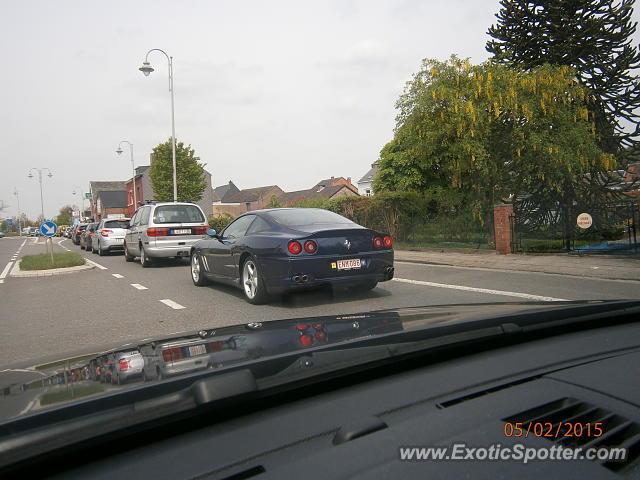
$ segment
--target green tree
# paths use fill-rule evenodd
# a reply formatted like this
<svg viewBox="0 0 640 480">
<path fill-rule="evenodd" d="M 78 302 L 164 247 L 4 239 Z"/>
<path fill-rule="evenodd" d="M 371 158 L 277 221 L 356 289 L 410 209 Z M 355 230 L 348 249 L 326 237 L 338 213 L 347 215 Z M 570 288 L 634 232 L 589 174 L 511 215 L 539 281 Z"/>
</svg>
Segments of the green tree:
<svg viewBox="0 0 640 480">
<path fill-rule="evenodd" d="M 579 82 L 588 88 L 591 100 L 587 105 L 590 115 L 596 126 L 598 144 L 605 152 L 618 155 L 624 153 L 624 149 L 635 144 L 640 133 L 639 115 L 640 99 L 640 85 L 634 73 L 640 65 L 640 56 L 637 49 L 631 42 L 637 24 L 631 20 L 634 0 L 573 0 L 569 1 L 547 0 L 501 0 L 501 8 L 497 15 L 497 24 L 490 27 L 488 32 L 492 39 L 487 42 L 487 50 L 494 55 L 494 61 L 528 70 L 547 64 L 572 66 Z"/>
<path fill-rule="evenodd" d="M 615 162 L 612 156 L 601 151 L 596 142 L 595 130 L 586 108 L 587 92 L 575 79 L 575 73 L 570 67 L 545 65 L 528 71 L 510 68 L 490 62 L 475 66 L 454 56 L 449 61 L 425 60 L 421 69 L 407 85 L 397 104 L 399 111 L 394 139 L 382 148 L 377 177 L 373 184 L 376 192 L 403 190 L 433 193 L 446 201 L 453 211 L 472 211 L 479 220 L 486 218 L 496 202 L 513 195 L 523 194 L 558 200 L 567 196 L 573 198 L 580 187 L 583 174 L 595 168 L 613 168 Z"/>
<path fill-rule="evenodd" d="M 186 146 L 181 142 L 176 142 L 177 201 L 192 201 L 196 202 L 202 199 L 204 191 L 207 185 L 205 178 L 204 164 L 200 163 L 200 158 L 195 156 L 195 152 L 191 145 Z M 169 140 L 156 146 L 153 150 L 153 158 L 150 169 L 150 177 L 154 194 L 156 200 L 173 201 L 173 182 L 172 149 L 171 138 Z"/>
<path fill-rule="evenodd" d="M 72 218 L 73 207 L 69 205 L 65 205 L 59 210 L 59 214 L 54 220 L 57 225 L 70 225 Z"/>
<path fill-rule="evenodd" d="M 278 198 L 274 195 L 272 195 L 269 202 L 266 206 L 265 208 L 280 208 L 283 206 L 282 205 Z"/>
</svg>

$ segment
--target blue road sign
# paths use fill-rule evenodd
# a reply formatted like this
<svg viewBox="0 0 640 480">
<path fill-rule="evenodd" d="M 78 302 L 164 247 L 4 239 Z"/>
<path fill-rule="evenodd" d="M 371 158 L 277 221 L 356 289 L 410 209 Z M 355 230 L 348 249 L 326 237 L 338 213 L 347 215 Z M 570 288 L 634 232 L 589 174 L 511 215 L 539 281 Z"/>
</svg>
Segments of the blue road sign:
<svg viewBox="0 0 640 480">
<path fill-rule="evenodd" d="M 56 233 L 58 228 L 57 226 L 54 222 L 49 221 L 42 223 L 40 226 L 40 230 L 43 235 L 49 237 L 53 237 Z"/>
<path fill-rule="evenodd" d="M 13 223 L 12 219 L 7 219 L 6 224 L 7 222 L 7 227 L 13 227 Z"/>
</svg>

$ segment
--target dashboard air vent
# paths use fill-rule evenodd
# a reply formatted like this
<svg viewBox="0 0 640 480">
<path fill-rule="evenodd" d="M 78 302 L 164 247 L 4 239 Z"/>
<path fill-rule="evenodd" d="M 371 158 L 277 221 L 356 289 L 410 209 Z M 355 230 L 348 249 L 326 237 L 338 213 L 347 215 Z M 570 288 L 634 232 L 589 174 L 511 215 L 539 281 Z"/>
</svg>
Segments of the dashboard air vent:
<svg viewBox="0 0 640 480">
<path fill-rule="evenodd" d="M 593 460 L 613 471 L 620 472 L 627 470 L 632 466 L 637 466 L 637 461 L 640 457 L 640 424 L 608 410 L 573 398 L 563 398 L 528 410 L 502 420 L 518 428 L 519 437 L 531 436 L 542 437 L 564 447 L 575 448 L 582 448 L 582 453 L 591 448 L 604 447 L 613 448 L 624 448 L 627 452 L 625 460 Z"/>
</svg>

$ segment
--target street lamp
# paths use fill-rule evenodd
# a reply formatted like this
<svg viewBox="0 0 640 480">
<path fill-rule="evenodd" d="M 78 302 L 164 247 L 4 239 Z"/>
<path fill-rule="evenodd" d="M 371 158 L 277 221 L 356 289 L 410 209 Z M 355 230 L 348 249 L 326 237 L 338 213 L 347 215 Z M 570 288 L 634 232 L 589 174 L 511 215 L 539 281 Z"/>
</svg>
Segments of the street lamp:
<svg viewBox="0 0 640 480">
<path fill-rule="evenodd" d="M 18 192 L 16 187 L 14 187 L 14 192 L 12 193 L 16 196 L 18 213 L 18 223 L 19 235 L 21 238 L 22 234 L 21 219 L 21 214 L 19 204 L 19 192 Z"/>
<path fill-rule="evenodd" d="M 169 79 L 169 88 L 171 100 L 171 113 L 172 135 L 172 155 L 173 177 L 173 198 L 174 202 L 177 202 L 177 194 L 176 149 L 174 103 L 173 67 L 172 58 L 167 53 L 160 49 L 152 49 L 147 52 L 142 66 L 138 68 L 146 77 L 155 70 L 150 64 L 148 60 L 148 57 L 151 52 L 158 51 L 165 55 L 168 61 Z"/>
<path fill-rule="evenodd" d="M 137 207 L 136 188 L 135 182 L 135 178 L 136 174 L 135 175 L 134 161 L 133 148 L 133 144 L 127 140 L 124 140 L 119 143 L 118 148 L 116 151 L 117 154 L 120 155 L 124 152 L 121 147 L 123 143 L 128 143 L 130 150 L 130 157 L 132 169 L 133 181 L 133 203 L 134 207 L 133 210 L 135 211 Z"/>
<path fill-rule="evenodd" d="M 74 190 L 71 194 L 76 195 L 76 189 L 80 192 L 81 196 L 81 204 L 79 208 L 81 209 L 79 213 L 79 222 L 82 222 L 83 218 L 84 206 L 84 202 L 85 196 L 84 192 L 81 188 L 76 186 L 75 188 L 74 186 Z"/>
<path fill-rule="evenodd" d="M 48 171 L 48 175 L 47 175 L 50 179 L 53 175 L 49 168 L 44 167 L 46 168 L 31 168 L 29 171 L 28 178 L 34 178 L 32 171 L 34 170 L 38 172 L 38 179 L 40 187 L 41 207 L 41 216 L 44 222 L 45 217 L 44 216 L 43 200 L 42 183 L 42 174 L 43 170 L 47 170 Z"/>
</svg>

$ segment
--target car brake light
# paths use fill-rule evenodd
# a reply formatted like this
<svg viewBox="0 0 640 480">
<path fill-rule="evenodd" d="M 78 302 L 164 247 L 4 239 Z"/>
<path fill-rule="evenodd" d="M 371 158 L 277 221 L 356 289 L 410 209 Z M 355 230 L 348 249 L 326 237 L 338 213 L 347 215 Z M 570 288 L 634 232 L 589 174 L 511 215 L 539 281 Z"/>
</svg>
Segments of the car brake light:
<svg viewBox="0 0 640 480">
<path fill-rule="evenodd" d="M 199 235 L 204 235 L 209 228 L 210 227 L 204 226 L 198 226 L 194 228 L 194 234 Z"/>
<path fill-rule="evenodd" d="M 300 336 L 299 341 L 300 339 L 301 344 L 306 347 L 311 346 L 313 343 L 313 337 L 310 335 L 305 334 L 305 335 Z"/>
<path fill-rule="evenodd" d="M 130 367 L 130 360 L 120 360 L 119 363 L 119 367 L 120 371 L 128 370 Z"/>
<path fill-rule="evenodd" d="M 303 331 L 308 329 L 308 325 L 306 324 L 298 324 L 297 326 L 296 324 L 296 329 L 300 331 Z"/>
<path fill-rule="evenodd" d="M 163 351 L 163 358 L 165 362 L 169 362 L 179 360 L 183 358 L 184 358 L 183 351 L 179 348 L 170 348 L 172 349 L 167 349 Z"/>
<path fill-rule="evenodd" d="M 288 245 L 288 250 L 291 254 L 296 255 L 301 253 L 302 249 L 302 247 L 299 242 L 295 241 L 290 241 Z"/>
<path fill-rule="evenodd" d="M 109 233 L 113 233 L 113 231 L 111 230 L 104 229 L 100 231 L 100 232 L 103 237 L 108 237 L 109 235 Z"/>
<path fill-rule="evenodd" d="M 166 236 L 170 233 L 168 228 L 162 228 L 150 227 L 152 228 L 147 228 L 147 235 L 151 237 L 155 237 Z"/>
<path fill-rule="evenodd" d="M 384 246 L 388 248 L 392 246 L 393 244 L 392 238 L 389 236 L 385 236 L 383 240 Z"/>
<path fill-rule="evenodd" d="M 373 244 L 375 248 L 382 248 L 383 244 L 383 240 L 379 237 L 375 237 L 373 240 Z"/>
<path fill-rule="evenodd" d="M 315 241 L 311 240 L 307 240 L 304 244 L 304 249 L 307 253 L 312 254 L 316 252 L 317 250 L 317 245 Z"/>
</svg>

